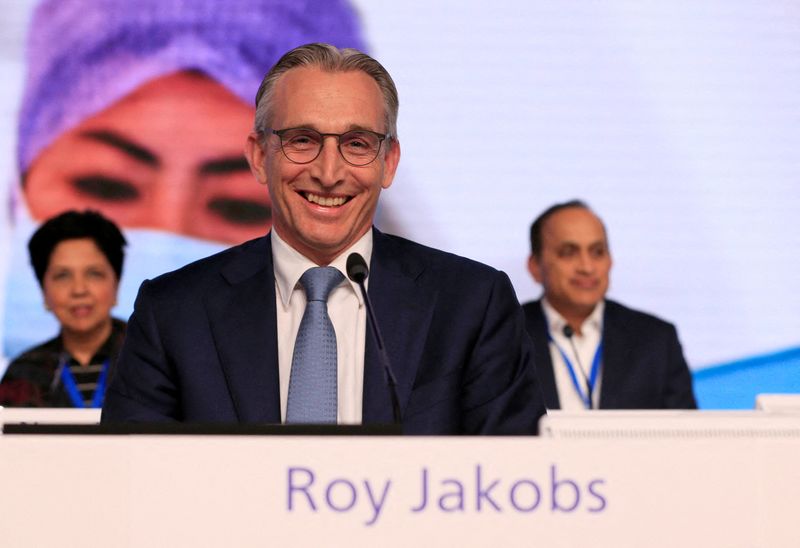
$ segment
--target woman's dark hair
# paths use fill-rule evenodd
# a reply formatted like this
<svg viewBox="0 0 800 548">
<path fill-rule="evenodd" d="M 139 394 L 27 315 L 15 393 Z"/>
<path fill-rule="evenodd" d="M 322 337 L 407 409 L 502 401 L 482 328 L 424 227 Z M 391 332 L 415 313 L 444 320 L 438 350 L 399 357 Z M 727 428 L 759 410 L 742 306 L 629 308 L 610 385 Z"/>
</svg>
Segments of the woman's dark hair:
<svg viewBox="0 0 800 548">
<path fill-rule="evenodd" d="M 95 211 L 89 210 L 82 212 L 72 210 L 63 213 L 48 220 L 40 226 L 30 239 L 28 246 L 31 263 L 38 281 L 41 287 L 53 251 L 58 244 L 66 240 L 88 238 L 92 239 L 99 249 L 106 257 L 115 272 L 118 281 L 121 277 L 124 258 L 124 247 L 127 243 L 119 228 L 111 221 Z"/>
</svg>

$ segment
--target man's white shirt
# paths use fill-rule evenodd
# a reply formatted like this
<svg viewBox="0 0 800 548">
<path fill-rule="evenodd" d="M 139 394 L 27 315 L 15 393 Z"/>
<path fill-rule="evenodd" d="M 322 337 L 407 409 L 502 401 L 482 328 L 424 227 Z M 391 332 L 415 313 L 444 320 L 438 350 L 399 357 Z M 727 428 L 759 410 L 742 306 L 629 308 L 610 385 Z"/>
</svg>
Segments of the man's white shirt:
<svg viewBox="0 0 800 548">
<path fill-rule="evenodd" d="M 362 423 L 363 382 L 366 328 L 366 310 L 359 287 L 347 277 L 346 262 L 350 253 L 357 252 L 370 264 L 373 244 L 372 230 L 369 230 L 362 238 L 332 261 L 329 265 L 341 271 L 345 279 L 330 294 L 328 300 L 328 311 L 336 334 L 338 369 L 337 383 L 338 393 L 338 423 Z M 271 232 L 272 254 L 275 276 L 281 419 L 285 421 L 290 376 L 295 340 L 306 305 L 306 294 L 299 280 L 305 271 L 317 265 L 287 244 L 273 227 Z"/>
<path fill-rule="evenodd" d="M 574 333 L 572 339 L 578 354 L 576 359 L 575 351 L 569 339 L 564 335 L 563 330 L 567 323 L 563 316 L 552 307 L 545 298 L 542 298 L 542 306 L 546 322 L 552 338 L 549 344 L 549 348 L 561 410 L 577 411 L 586 409 L 585 403 L 577 391 L 572 380 L 568 366 L 560 352 L 559 347 L 563 350 L 572 365 L 578 382 L 585 394 L 586 388 L 586 381 L 589 377 L 595 355 L 602 338 L 602 324 L 605 301 L 600 301 L 581 326 L 581 334 Z M 602 362 L 592 394 L 592 406 L 595 410 L 599 407 L 602 373 Z"/>
</svg>

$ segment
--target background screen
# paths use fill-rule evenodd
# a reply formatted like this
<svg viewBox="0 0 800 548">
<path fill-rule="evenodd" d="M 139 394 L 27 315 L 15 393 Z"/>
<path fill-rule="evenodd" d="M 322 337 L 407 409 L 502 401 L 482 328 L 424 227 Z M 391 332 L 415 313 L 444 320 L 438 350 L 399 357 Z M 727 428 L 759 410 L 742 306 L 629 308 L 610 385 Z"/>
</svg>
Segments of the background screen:
<svg viewBox="0 0 800 548">
<path fill-rule="evenodd" d="M 800 391 L 800 292 L 798 288 L 800 258 L 800 11 L 795 1 L 696 1 L 652 2 L 626 1 L 557 3 L 534 0 L 495 2 L 371 2 L 353 1 L 367 50 L 389 69 L 400 91 L 399 136 L 403 153 L 395 184 L 383 193 L 377 225 L 384 230 L 490 264 L 509 273 L 521 302 L 539 297 L 540 290 L 527 273 L 528 227 L 535 216 L 552 203 L 578 198 L 587 201 L 606 223 L 614 262 L 609 297 L 676 323 L 688 362 L 695 371 L 700 403 L 705 407 L 752 407 L 751 391 Z M 5 277 L 29 277 L 32 292 L 38 291 L 24 256 L 15 251 L 14 221 L 26 207 L 17 190 L 16 130 L 25 74 L 25 38 L 33 1 L 4 4 L 0 45 L 0 183 L 9 207 L 3 207 L 0 261 Z M 57 333 L 57 325 L 40 307 L 32 313 L 8 290 L 4 292 L 3 340 L 6 358 Z M 127 317 L 141 279 L 174 266 L 166 263 L 126 276 L 116 316 Z"/>
</svg>

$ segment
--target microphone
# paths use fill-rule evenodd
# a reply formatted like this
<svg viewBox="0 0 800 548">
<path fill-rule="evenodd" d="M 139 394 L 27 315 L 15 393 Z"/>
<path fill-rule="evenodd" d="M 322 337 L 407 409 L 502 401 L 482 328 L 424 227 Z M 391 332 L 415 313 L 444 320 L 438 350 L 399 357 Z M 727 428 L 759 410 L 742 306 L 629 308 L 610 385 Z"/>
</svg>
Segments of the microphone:
<svg viewBox="0 0 800 548">
<path fill-rule="evenodd" d="M 367 312 L 369 322 L 373 336 L 378 348 L 385 377 L 390 393 L 393 413 L 393 417 L 395 424 L 401 424 L 401 415 L 398 396 L 396 386 L 396 380 L 384 344 L 365 285 L 365 281 L 369 274 L 369 269 L 363 257 L 357 253 L 352 253 L 347 257 L 346 268 L 349 279 L 358 284 L 361 290 Z"/>
<path fill-rule="evenodd" d="M 582 364 L 573 339 L 574 331 L 570 325 L 565 325 L 562 331 L 564 335 L 569 341 L 580 370 L 581 376 L 585 383 L 588 397 L 588 405 L 590 410 L 593 409 L 592 394 L 591 386 Z"/>
</svg>

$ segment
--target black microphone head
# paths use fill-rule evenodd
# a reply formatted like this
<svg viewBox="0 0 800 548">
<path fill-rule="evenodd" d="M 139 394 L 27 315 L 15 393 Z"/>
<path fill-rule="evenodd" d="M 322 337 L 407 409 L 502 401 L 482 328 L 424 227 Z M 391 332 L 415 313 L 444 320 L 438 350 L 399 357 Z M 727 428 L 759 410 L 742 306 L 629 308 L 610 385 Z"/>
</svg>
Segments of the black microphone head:
<svg viewBox="0 0 800 548">
<path fill-rule="evenodd" d="M 562 331 L 565 337 L 570 338 L 573 336 L 574 332 L 573 328 L 569 325 L 565 325 Z M 348 273 L 349 271 L 349 260 L 348 262 Z"/>
<path fill-rule="evenodd" d="M 365 281 L 369 274 L 369 270 L 363 257 L 359 254 L 354 252 L 349 255 L 347 259 L 346 266 L 347 274 L 350 279 L 351 280 L 359 284 Z"/>
</svg>

